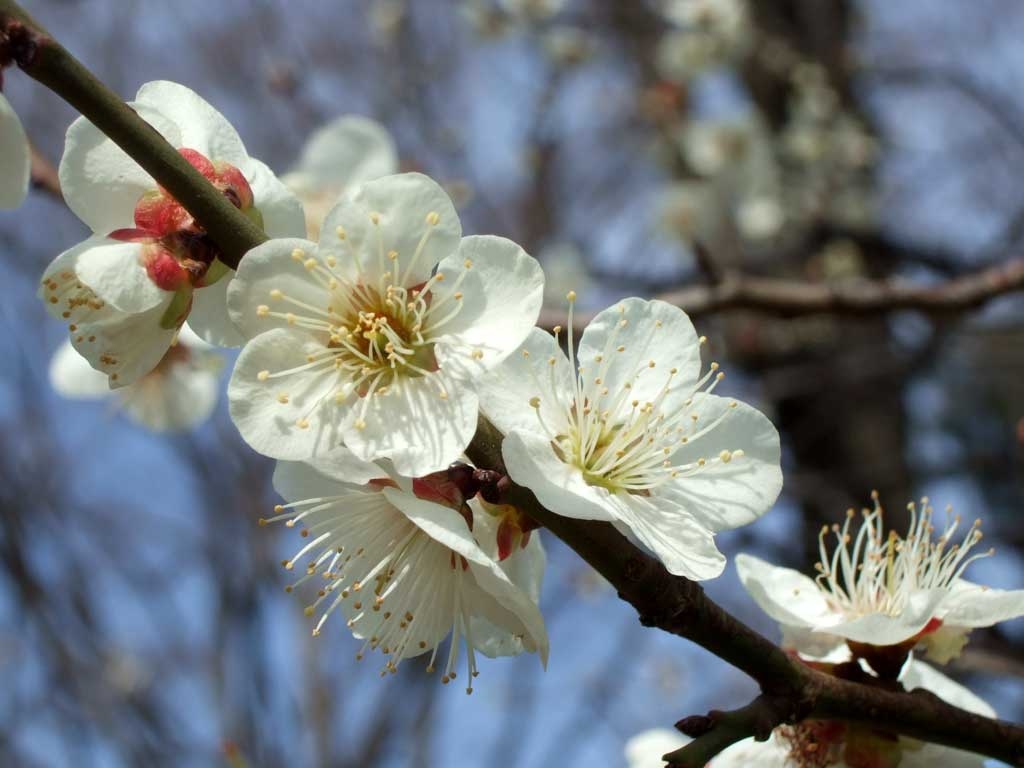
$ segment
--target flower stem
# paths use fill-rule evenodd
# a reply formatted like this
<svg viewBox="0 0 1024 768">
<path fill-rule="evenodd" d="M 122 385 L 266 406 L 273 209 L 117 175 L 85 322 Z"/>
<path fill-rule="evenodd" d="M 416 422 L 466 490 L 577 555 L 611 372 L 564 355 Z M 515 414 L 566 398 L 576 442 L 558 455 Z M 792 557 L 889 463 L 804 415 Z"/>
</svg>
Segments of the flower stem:
<svg viewBox="0 0 1024 768">
<path fill-rule="evenodd" d="M 63 98 L 127 153 L 179 202 L 209 234 L 219 247 L 222 262 L 235 269 L 246 252 L 268 239 L 265 233 L 236 208 L 195 169 L 151 126 L 98 79 L 13 0 L 0 0 L 0 32 L 5 33 L 8 55 L 25 73 Z"/>
</svg>

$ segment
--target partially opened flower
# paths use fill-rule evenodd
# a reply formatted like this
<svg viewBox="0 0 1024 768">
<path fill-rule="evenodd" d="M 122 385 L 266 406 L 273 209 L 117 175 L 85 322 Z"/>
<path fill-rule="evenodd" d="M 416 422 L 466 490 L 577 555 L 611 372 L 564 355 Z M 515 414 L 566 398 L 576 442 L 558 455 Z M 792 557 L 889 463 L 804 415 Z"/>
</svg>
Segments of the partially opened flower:
<svg viewBox="0 0 1024 768">
<path fill-rule="evenodd" d="M 129 157 L 85 118 L 79 118 L 68 130 L 65 152 L 60 165 L 60 181 L 68 206 L 94 231 L 94 236 L 57 257 L 44 273 L 39 293 L 50 313 L 68 324 L 73 346 L 96 368 L 109 376 L 112 387 L 130 384 L 157 366 L 185 319 L 207 341 L 228 347 L 242 342 L 230 321 L 224 301 L 231 271 L 218 259 L 218 248 L 190 214 Z M 300 235 L 304 230 L 301 205 L 264 164 L 248 156 L 239 136 L 225 118 L 189 89 L 170 82 L 154 82 L 143 85 L 131 106 L 167 139 L 201 173 L 238 208 L 273 236 Z"/>
<path fill-rule="evenodd" d="M 859 530 L 852 530 L 857 514 L 850 509 L 842 526 L 823 527 L 819 537 L 821 554 L 816 580 L 794 570 L 776 567 L 750 555 L 737 556 L 737 570 L 746 589 L 760 606 L 785 628 L 788 643 L 803 651 L 820 652 L 845 642 L 871 646 L 926 645 L 931 657 L 942 663 L 959 654 L 970 630 L 1024 615 L 1024 590 L 1006 591 L 975 585 L 961 578 L 969 563 L 992 552 L 975 550 L 981 536 L 979 520 L 962 532 L 962 520 L 947 509 L 946 522 L 936 534 L 934 511 L 926 498 L 920 506 L 908 504 L 912 523 L 906 537 L 885 529 L 883 510 L 875 493 L 873 509 L 862 512 Z M 834 539 L 834 550 L 829 554 L 828 539 Z"/>
<path fill-rule="evenodd" d="M 349 191 L 327 219 L 319 243 L 293 239 L 273 240 L 251 251 L 242 262 L 228 297 L 232 317 L 249 340 L 238 360 L 229 389 L 232 416 L 244 439 L 259 452 L 279 459 L 304 460 L 343 443 L 362 459 L 389 458 L 403 475 L 418 476 L 441 470 L 459 457 L 475 431 L 477 416 L 476 380 L 517 348 L 536 321 L 542 300 L 543 274 L 537 262 L 511 241 L 496 237 L 461 237 L 461 224 L 449 198 L 435 182 L 420 174 L 403 174 L 372 181 Z"/>
<path fill-rule="evenodd" d="M 867 727 L 839 722 L 806 720 L 796 725 L 777 728 L 765 743 L 748 738 L 733 745 L 715 757 L 710 764 L 711 768 L 875 768 L 883 766 L 898 766 L 902 768 L 982 768 L 986 759 L 979 755 L 884 732 L 884 728 L 872 723 Z M 991 706 L 964 687 L 922 662 L 912 659 L 902 668 L 899 681 L 907 691 L 926 690 L 950 704 L 986 717 L 997 716 Z"/>
<path fill-rule="evenodd" d="M 23 202 L 27 194 L 30 178 L 31 155 L 27 138 L 21 122 L 4 95 L 0 92 L 0 209 L 14 209 Z"/>
<path fill-rule="evenodd" d="M 65 341 L 51 359 L 49 374 L 51 385 L 59 394 L 72 399 L 97 399 L 113 397 L 130 419 L 148 428 L 159 431 L 177 431 L 189 429 L 207 420 L 215 410 L 220 390 L 220 376 L 223 366 L 223 358 L 185 326 L 174 345 L 170 347 L 156 367 L 133 384 L 112 391 L 106 376 L 95 370 L 74 349 L 69 341 Z"/>
<path fill-rule="evenodd" d="M 711 394 L 723 376 L 715 362 L 701 375 L 700 342 L 685 312 L 665 302 L 628 299 L 600 313 L 583 332 L 578 353 L 573 350 L 571 311 L 568 360 L 554 337 L 536 328 L 518 353 L 483 381 L 480 404 L 487 418 L 504 433 L 503 456 L 512 480 L 531 489 L 548 509 L 568 517 L 610 521 L 629 530 L 675 574 L 701 580 L 719 575 L 725 562 L 714 543 L 714 532 L 750 523 L 769 509 L 781 489 L 779 435 L 768 419 L 749 405 Z"/>
<path fill-rule="evenodd" d="M 312 239 L 318 238 L 323 220 L 345 189 L 384 176 L 396 173 L 398 169 L 398 156 L 393 140 L 382 125 L 365 117 L 349 115 L 338 118 L 319 129 L 308 139 L 297 164 L 282 177 L 282 181 L 292 189 L 302 202 L 306 218 L 307 236 Z"/>
<path fill-rule="evenodd" d="M 517 585 L 475 539 L 475 516 L 456 501 L 454 509 L 433 492 L 424 493 L 435 501 L 424 500 L 417 492 L 425 481 L 388 476 L 384 468 L 359 460 L 343 447 L 314 464 L 280 462 L 274 476 L 275 489 L 287 500 L 270 520 L 300 527 L 301 536 L 309 541 L 284 566 L 304 574 L 288 588 L 289 592 L 310 580 L 317 596 L 305 613 L 317 617 L 313 632 L 319 634 L 332 614 L 340 610 L 354 636 L 363 641 L 357 659 L 370 650 L 379 650 L 387 657 L 382 674 L 395 671 L 404 659 L 429 654 L 428 672 L 440 667 L 444 684 L 456 678 L 460 663 L 465 665 L 468 693 L 478 672 L 476 653 L 492 656 L 526 651 L 537 652 L 546 665 L 548 646 L 542 616 L 528 591 L 540 586 L 537 568 L 526 568 L 524 588 Z M 530 561 L 542 569 L 543 559 Z M 450 638 L 446 650 L 440 650 L 446 638 Z"/>
</svg>

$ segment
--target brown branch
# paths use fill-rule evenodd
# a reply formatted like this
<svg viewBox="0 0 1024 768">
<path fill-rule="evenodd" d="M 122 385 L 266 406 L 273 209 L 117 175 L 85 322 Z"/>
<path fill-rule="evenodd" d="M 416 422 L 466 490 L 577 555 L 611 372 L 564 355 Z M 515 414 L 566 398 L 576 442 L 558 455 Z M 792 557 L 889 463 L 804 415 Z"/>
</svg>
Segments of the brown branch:
<svg viewBox="0 0 1024 768">
<path fill-rule="evenodd" d="M 152 127 L 57 42 L 13 0 L 0 0 L 0 38 L 3 42 L 0 60 L 9 57 L 28 75 L 57 94 L 74 107 L 151 175 L 194 216 L 220 248 L 222 261 L 233 269 L 247 251 L 266 240 L 267 236 L 212 185 Z"/>
<path fill-rule="evenodd" d="M 715 717 L 709 716 L 711 727 L 675 758 L 674 768 L 704 768 L 708 741 L 721 748 L 749 735 L 765 736 L 774 726 L 810 718 L 881 724 L 894 733 L 998 758 L 1016 766 L 1024 766 L 1024 727 L 979 716 L 946 703 L 928 692 L 892 692 L 833 677 L 805 666 L 707 598 L 700 584 L 669 573 L 661 563 L 625 539 L 610 523 L 564 518 L 544 508 L 529 490 L 513 485 L 505 498 L 564 541 L 616 588 L 619 597 L 637 609 L 641 623 L 691 640 L 754 678 L 764 694 L 757 702 L 726 717 L 728 731 L 715 735 Z M 478 431 L 466 453 L 480 467 L 502 469 L 501 434 L 481 416 Z"/>
<path fill-rule="evenodd" d="M 1024 289 L 1024 257 L 933 285 L 923 286 L 900 280 L 861 280 L 835 284 L 812 283 L 731 273 L 716 285 L 687 287 L 664 293 L 655 297 L 680 307 L 693 318 L 733 310 L 755 311 L 783 317 L 823 314 L 867 317 L 889 312 L 911 310 L 934 315 L 956 314 L 982 306 L 996 297 Z M 564 323 L 565 315 L 562 310 L 544 309 L 539 324 L 547 328 Z M 593 318 L 592 314 L 576 313 L 575 321 L 582 328 Z"/>
</svg>

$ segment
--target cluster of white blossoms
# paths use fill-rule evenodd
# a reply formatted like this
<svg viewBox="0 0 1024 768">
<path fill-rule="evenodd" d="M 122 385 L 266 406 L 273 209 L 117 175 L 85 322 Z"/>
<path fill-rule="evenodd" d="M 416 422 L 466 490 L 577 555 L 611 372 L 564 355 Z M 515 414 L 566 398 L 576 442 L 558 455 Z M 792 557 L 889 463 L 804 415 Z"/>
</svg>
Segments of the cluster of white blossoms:
<svg viewBox="0 0 1024 768">
<path fill-rule="evenodd" d="M 318 635 L 337 613 L 364 647 L 386 654 L 385 674 L 409 657 L 425 655 L 447 683 L 464 667 L 470 691 L 479 657 L 535 652 L 546 662 L 547 639 L 537 603 L 545 559 L 534 521 L 502 496 L 509 482 L 499 471 L 474 469 L 465 459 L 481 413 L 504 433 L 503 455 L 510 480 L 529 488 L 555 513 L 612 522 L 662 560 L 671 572 L 702 580 L 719 575 L 726 561 L 714 544 L 714 533 L 751 522 L 770 508 L 781 489 L 779 437 L 771 423 L 752 407 L 715 393 L 724 376 L 716 362 L 703 369 L 699 337 L 684 312 L 663 302 L 628 299 L 597 315 L 576 343 L 572 290 L 566 334 L 536 329 L 546 282 L 539 263 L 511 240 L 490 236 L 464 236 L 453 202 L 438 184 L 420 173 L 394 174 L 398 154 L 383 128 L 363 118 L 342 118 L 314 136 L 285 184 L 247 153 L 235 130 L 207 103 L 183 86 L 157 81 L 141 88 L 132 107 L 271 239 L 245 254 L 234 273 L 220 260 L 217 245 L 178 202 L 84 118 L 71 125 L 59 173 L 68 204 L 95 234 L 57 258 L 43 276 L 39 294 L 50 312 L 66 324 L 71 338 L 52 363 L 53 386 L 71 397 L 89 397 L 114 388 L 130 416 L 157 429 L 187 428 L 208 416 L 216 403 L 217 379 L 199 339 L 221 346 L 242 346 L 227 389 L 231 416 L 246 442 L 279 462 L 274 485 L 285 500 L 266 520 L 298 528 L 303 546 L 283 566 L 299 575 L 289 589 L 308 596 Z"/>
</svg>

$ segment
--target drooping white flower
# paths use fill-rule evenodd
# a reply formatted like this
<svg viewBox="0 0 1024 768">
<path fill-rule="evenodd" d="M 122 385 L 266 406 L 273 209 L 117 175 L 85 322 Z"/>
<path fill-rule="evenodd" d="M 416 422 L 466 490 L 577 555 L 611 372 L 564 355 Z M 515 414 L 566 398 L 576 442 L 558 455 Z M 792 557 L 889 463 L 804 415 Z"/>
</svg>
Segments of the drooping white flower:
<svg viewBox="0 0 1024 768">
<path fill-rule="evenodd" d="M 639 733 L 627 740 L 624 751 L 627 764 L 627 768 L 662 768 L 666 764 L 662 759 L 663 755 L 676 750 L 687 744 L 691 740 L 678 732 L 667 728 L 654 728 Z"/>
<path fill-rule="evenodd" d="M 314 464 L 278 462 L 273 485 L 288 503 L 278 506 L 269 521 L 284 521 L 289 527 L 298 526 L 306 543 L 284 566 L 304 574 L 287 589 L 291 591 L 312 580 L 318 592 L 306 613 L 317 618 L 313 633 L 319 634 L 332 614 L 340 610 L 354 636 L 363 641 L 358 660 L 369 650 L 380 650 L 387 658 L 382 673 L 395 672 L 402 660 L 429 653 L 428 672 L 439 666 L 444 684 L 456 678 L 463 651 L 468 693 L 477 674 L 476 653 L 492 656 L 536 651 L 546 666 L 548 643 L 542 617 L 530 592 L 538 589 L 544 554 L 530 556 L 521 563 L 524 585 L 519 587 L 474 538 L 490 529 L 480 530 L 471 511 L 420 497 L 417 480 L 388 475 L 383 467 L 360 461 L 343 447 Z M 440 649 L 446 638 L 450 638 L 445 652 Z"/>
<path fill-rule="evenodd" d="M 713 533 L 752 522 L 773 504 L 781 488 L 779 435 L 768 419 L 749 405 L 711 394 L 723 376 L 716 363 L 702 376 L 699 340 L 685 312 L 664 302 L 628 299 L 600 313 L 585 330 L 576 354 L 570 330 L 568 360 L 553 337 L 535 329 L 518 353 L 483 381 L 480 404 L 485 415 L 504 433 L 503 456 L 512 480 L 531 489 L 551 511 L 570 517 L 611 521 L 628 529 L 674 573 L 700 580 L 719 575 L 725 562 L 715 546 Z"/>
<path fill-rule="evenodd" d="M 841 724 L 828 723 L 818 730 L 805 724 L 777 729 L 765 743 L 746 739 L 726 749 L 711 761 L 710 768 L 800 768 L 805 765 L 816 766 L 824 765 L 823 759 L 834 758 L 826 764 L 831 768 L 846 768 L 851 765 L 897 765 L 901 768 L 981 768 L 986 762 L 982 756 L 932 743 L 924 743 L 904 737 L 871 739 L 871 734 L 858 733 L 852 737 Z M 988 704 L 963 686 L 947 677 L 928 665 L 915 659 L 910 659 L 901 671 L 899 681 L 907 691 L 921 689 L 929 691 L 950 704 L 987 717 L 995 717 L 996 713 Z M 879 725 L 871 724 L 870 728 L 879 729 Z"/>
<path fill-rule="evenodd" d="M 345 189 L 398 171 L 398 155 L 393 140 L 385 128 L 374 120 L 360 116 L 348 115 L 336 119 L 319 129 L 308 139 L 297 164 L 280 179 L 290 187 L 302 202 L 306 217 L 307 237 L 314 240 L 318 238 L 323 220 Z"/>
<path fill-rule="evenodd" d="M 49 374 L 51 385 L 59 394 L 72 399 L 97 399 L 115 396 L 118 405 L 130 419 L 148 428 L 159 431 L 187 430 L 205 421 L 212 415 L 218 400 L 223 358 L 184 325 L 175 345 L 171 346 L 156 367 L 133 384 L 111 391 L 106 375 L 94 370 L 68 341 L 63 342 L 51 360 Z"/>
<path fill-rule="evenodd" d="M 250 252 L 243 261 L 227 298 L 232 317 L 249 340 L 239 357 L 229 388 L 232 416 L 244 439 L 259 452 L 279 459 L 304 460 L 343 443 L 362 459 L 389 458 L 403 475 L 419 476 L 443 469 L 459 457 L 475 431 L 477 416 L 476 380 L 516 350 L 536 321 L 542 301 L 543 275 L 537 262 L 511 241 L 496 237 L 461 237 L 461 225 L 450 199 L 436 183 L 420 174 L 401 174 L 372 181 L 348 191 L 326 220 L 319 244 L 303 240 L 273 240 Z"/>
<path fill-rule="evenodd" d="M 39 294 L 52 315 L 68 323 L 73 346 L 97 369 L 106 373 L 113 387 L 129 385 L 154 368 L 164 355 L 185 319 L 207 341 L 227 347 L 242 341 L 229 319 L 224 301 L 231 271 L 217 259 L 217 247 L 189 214 L 138 165 L 83 117 L 70 126 L 60 167 L 61 186 L 68 205 L 96 234 L 58 257 L 44 272 Z M 174 83 L 158 81 L 143 85 L 131 106 L 181 152 L 184 157 L 241 210 L 273 236 L 295 236 L 305 231 L 299 202 L 263 163 L 249 157 L 235 129 L 212 107 L 192 91 Z"/>
<path fill-rule="evenodd" d="M 29 187 L 31 159 L 28 141 L 23 127 L 17 115 L 4 95 L 0 92 L 0 209 L 10 209 L 18 207 L 25 199 Z"/>
<path fill-rule="evenodd" d="M 863 510 L 859 530 L 851 530 L 857 513 L 850 509 L 843 525 L 824 526 L 820 534 L 821 561 L 817 564 L 818 576 L 813 580 L 797 571 L 774 566 L 750 555 L 739 555 L 736 562 L 741 581 L 760 607 L 784 627 L 789 645 L 815 653 L 848 641 L 876 646 L 924 643 L 931 657 L 942 663 L 959 654 L 970 630 L 1024 615 L 1024 590 L 1006 591 L 974 585 L 961 577 L 972 561 L 992 553 L 974 550 L 981 538 L 979 520 L 958 536 L 963 523 L 947 509 L 947 521 L 936 537 L 934 511 L 927 499 L 908 506 L 912 520 L 906 538 L 884 528 L 884 515 L 875 493 L 873 510 Z M 827 541 L 834 537 L 834 548 L 830 555 Z"/>
</svg>

